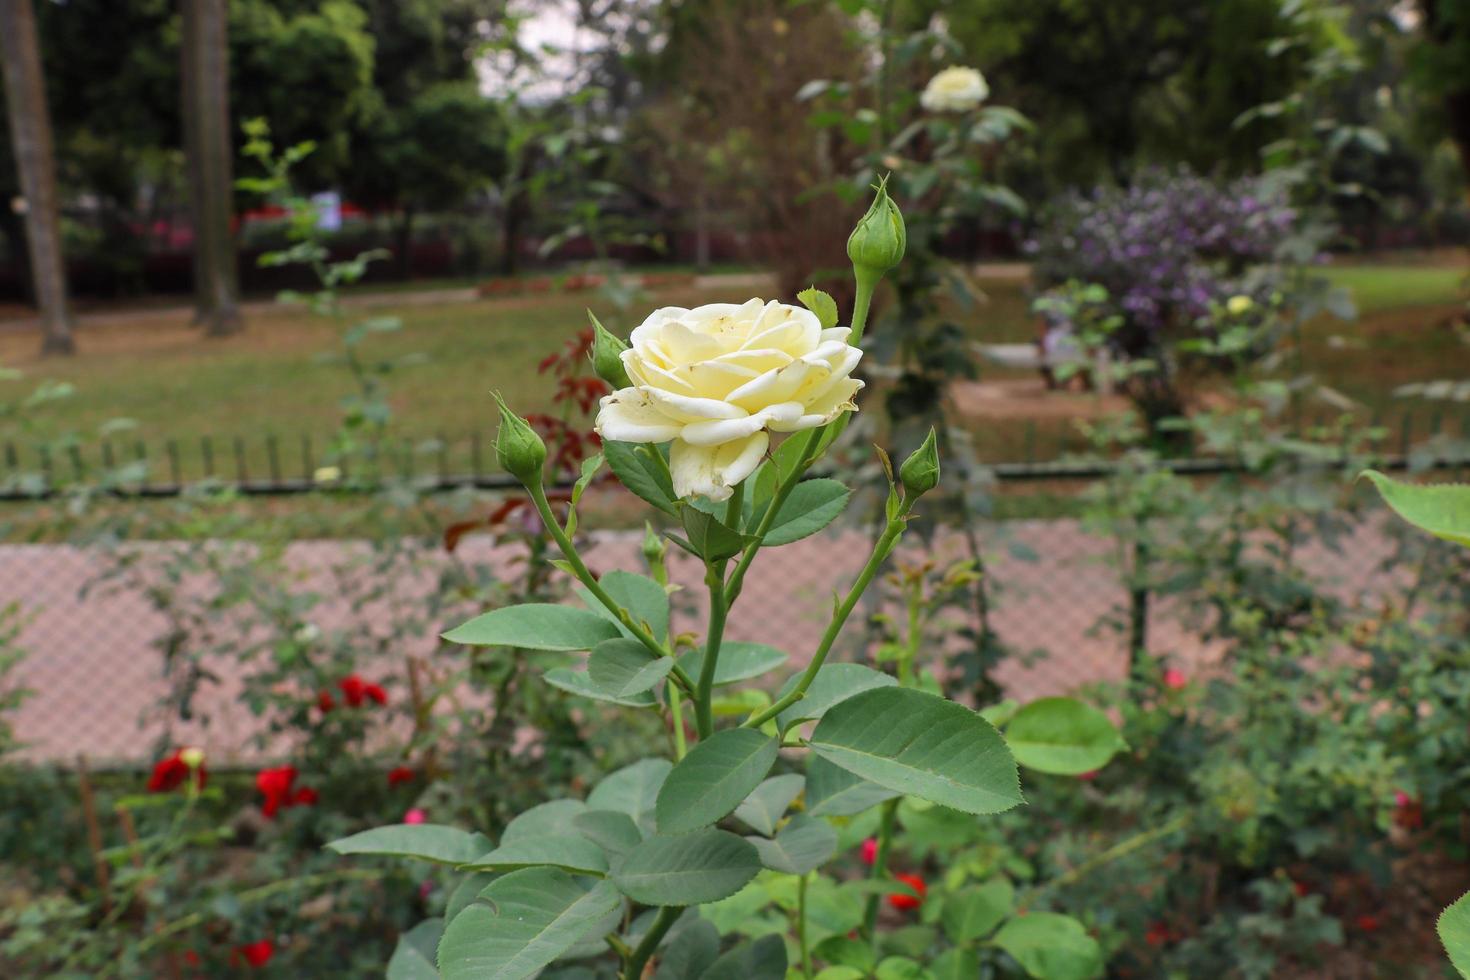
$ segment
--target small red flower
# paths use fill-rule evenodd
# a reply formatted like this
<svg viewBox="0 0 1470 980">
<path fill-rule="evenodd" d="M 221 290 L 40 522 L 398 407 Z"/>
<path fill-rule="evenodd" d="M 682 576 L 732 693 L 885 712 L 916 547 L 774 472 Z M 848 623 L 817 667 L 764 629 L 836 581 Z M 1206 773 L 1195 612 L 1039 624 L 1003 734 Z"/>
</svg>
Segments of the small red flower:
<svg viewBox="0 0 1470 980">
<path fill-rule="evenodd" d="M 267 965 L 273 956 L 275 948 L 273 942 L 268 939 L 263 939 L 236 947 L 231 959 L 235 959 L 237 955 L 252 967 L 261 967 Z"/>
<path fill-rule="evenodd" d="M 292 788 L 298 771 L 292 766 L 287 765 L 271 769 L 261 770 L 256 777 L 256 787 L 265 798 L 262 804 L 262 813 L 269 818 L 273 818 L 280 809 L 301 805 L 313 805 L 318 802 L 319 796 L 316 790 L 308 787 Z"/>
<path fill-rule="evenodd" d="M 416 777 L 415 771 L 411 768 L 404 766 L 399 766 L 390 770 L 387 775 L 387 779 L 389 786 L 394 786 L 413 781 Z"/>
<path fill-rule="evenodd" d="M 147 783 L 147 792 L 158 793 L 170 792 L 185 784 L 189 775 L 189 767 L 182 757 L 183 749 L 178 749 L 155 765 Z M 196 778 L 198 788 L 202 789 L 207 781 L 207 773 L 202 763 L 198 769 Z"/>
<path fill-rule="evenodd" d="M 1080 781 L 1089 782 L 1094 781 L 1098 775 L 1098 770 L 1091 770 L 1077 775 L 1077 777 Z"/>
<path fill-rule="evenodd" d="M 321 713 L 325 714 L 331 712 L 335 706 L 335 701 L 331 693 L 326 690 L 320 690 L 317 696 L 317 706 Z"/>
<path fill-rule="evenodd" d="M 919 876 L 911 874 L 896 874 L 895 879 L 908 885 L 917 893 L 917 897 L 903 893 L 894 893 L 887 896 L 887 901 L 893 908 L 901 910 L 909 910 L 917 908 L 922 904 L 927 891 L 925 883 Z"/>
<path fill-rule="evenodd" d="M 387 697 L 385 689 L 381 685 L 374 683 L 365 684 L 364 691 L 366 697 L 379 705 L 385 705 L 387 702 Z"/>
<path fill-rule="evenodd" d="M 1188 683 L 1186 675 L 1180 670 L 1173 668 L 1168 668 L 1163 675 L 1163 682 L 1166 687 L 1175 690 L 1183 689 Z"/>
<path fill-rule="evenodd" d="M 1160 921 L 1156 921 L 1149 926 L 1144 937 L 1145 941 L 1149 946 L 1160 947 L 1167 944 L 1172 939 L 1172 934 L 1166 923 Z"/>
<path fill-rule="evenodd" d="M 1393 819 L 1395 825 L 1405 830 L 1413 830 L 1422 827 L 1424 823 L 1423 804 L 1419 799 L 1410 796 L 1405 792 L 1401 790 L 1395 792 L 1395 808 Z"/>
<path fill-rule="evenodd" d="M 202 964 L 202 959 L 196 950 L 186 950 L 183 955 L 185 963 L 190 966 L 198 966 Z"/>
<path fill-rule="evenodd" d="M 876 838 L 867 838 L 862 842 L 861 849 L 861 858 L 864 863 L 871 866 L 875 863 L 878 849 L 878 844 Z"/>
<path fill-rule="evenodd" d="M 1304 881 L 1293 881 L 1293 890 L 1297 897 L 1305 897 L 1310 894 L 1310 888 Z"/>
<path fill-rule="evenodd" d="M 422 824 L 427 821 L 427 815 L 425 811 L 419 808 L 413 808 L 405 812 L 402 823 L 414 825 Z"/>
<path fill-rule="evenodd" d="M 342 692 L 347 704 L 352 707 L 358 707 L 362 705 L 366 696 L 366 684 L 357 674 L 351 674 L 338 681 L 338 687 Z"/>
<path fill-rule="evenodd" d="M 1357 929 L 1363 932 L 1373 932 L 1379 929 L 1381 923 L 1377 916 L 1365 913 L 1358 916 L 1355 920 L 1355 924 Z"/>
</svg>

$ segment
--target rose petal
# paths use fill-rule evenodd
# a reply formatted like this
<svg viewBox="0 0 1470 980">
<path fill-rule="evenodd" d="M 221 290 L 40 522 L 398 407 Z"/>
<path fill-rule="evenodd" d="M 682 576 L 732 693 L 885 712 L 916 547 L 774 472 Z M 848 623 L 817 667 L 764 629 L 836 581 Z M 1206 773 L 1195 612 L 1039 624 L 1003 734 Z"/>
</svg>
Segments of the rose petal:
<svg viewBox="0 0 1470 980">
<path fill-rule="evenodd" d="M 670 466 L 675 492 L 681 497 L 703 495 L 717 501 L 729 499 L 734 485 L 749 476 L 760 463 L 769 444 L 769 436 L 762 430 L 743 440 L 737 440 L 717 446 L 694 446 L 677 439 L 671 445 Z"/>
<path fill-rule="evenodd" d="M 604 439 L 629 442 L 666 442 L 677 437 L 682 429 L 681 423 L 663 412 L 656 401 L 647 392 L 651 389 L 625 388 L 602 398 L 595 426 L 596 433 Z"/>
</svg>

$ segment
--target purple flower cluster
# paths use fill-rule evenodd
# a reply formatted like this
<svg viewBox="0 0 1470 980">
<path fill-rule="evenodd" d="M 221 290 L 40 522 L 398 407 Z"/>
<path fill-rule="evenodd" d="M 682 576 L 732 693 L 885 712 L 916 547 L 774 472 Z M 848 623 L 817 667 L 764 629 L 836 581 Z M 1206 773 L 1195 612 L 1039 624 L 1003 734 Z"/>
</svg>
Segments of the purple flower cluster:
<svg viewBox="0 0 1470 980">
<path fill-rule="evenodd" d="M 1273 273 L 1278 245 L 1290 234 L 1296 215 L 1282 194 L 1264 188 L 1259 180 L 1250 178 L 1220 184 L 1182 169 L 1146 171 L 1127 189 L 1100 188 L 1087 195 L 1072 194 L 1055 203 L 1038 235 L 1027 244 L 1037 285 L 1048 289 L 1074 280 L 1105 287 L 1115 312 L 1125 324 L 1115 342 L 1136 354 L 1168 337 L 1187 336 L 1209 328 L 1212 308 L 1217 310 L 1229 297 L 1244 294 L 1266 306 L 1279 278 Z"/>
</svg>

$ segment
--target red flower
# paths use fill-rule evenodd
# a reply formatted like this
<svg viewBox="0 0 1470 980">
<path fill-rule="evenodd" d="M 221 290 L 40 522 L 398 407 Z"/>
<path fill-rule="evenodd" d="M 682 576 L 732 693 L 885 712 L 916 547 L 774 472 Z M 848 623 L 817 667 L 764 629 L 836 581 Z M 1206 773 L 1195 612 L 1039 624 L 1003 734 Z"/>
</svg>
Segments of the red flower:
<svg viewBox="0 0 1470 980">
<path fill-rule="evenodd" d="M 341 690 L 348 705 L 352 707 L 358 707 L 362 705 L 366 695 L 366 684 L 357 674 L 351 674 L 339 681 L 338 686 Z"/>
<path fill-rule="evenodd" d="M 1173 935 L 1165 922 L 1157 921 L 1150 925 L 1144 936 L 1145 941 L 1149 946 L 1159 947 L 1168 943 Z"/>
<path fill-rule="evenodd" d="M 878 849 L 877 839 L 873 838 L 867 838 L 862 842 L 861 849 L 861 858 L 864 863 L 871 866 L 875 863 Z"/>
<path fill-rule="evenodd" d="M 390 770 L 387 775 L 387 779 L 389 786 L 395 786 L 404 783 L 412 782 L 416 777 L 415 771 L 411 768 L 404 766 L 399 766 Z"/>
<path fill-rule="evenodd" d="M 317 706 L 322 713 L 325 714 L 333 710 L 335 706 L 335 701 L 331 693 L 326 690 L 320 690 L 317 696 Z"/>
<path fill-rule="evenodd" d="M 160 793 L 173 791 L 185 783 L 189 774 L 189 766 L 182 759 L 183 749 L 178 749 L 155 765 L 147 783 L 147 792 Z M 196 778 L 198 788 L 202 789 L 208 780 L 205 768 L 201 763 Z"/>
<path fill-rule="evenodd" d="M 318 792 L 310 787 L 292 788 L 297 775 L 297 769 L 288 765 L 270 769 L 261 770 L 256 777 L 256 787 L 265 798 L 262 804 L 262 811 L 266 817 L 273 818 L 280 809 L 300 805 L 313 805 L 318 802 Z"/>
<path fill-rule="evenodd" d="M 1184 688 L 1188 683 L 1186 675 L 1180 670 L 1173 668 L 1168 668 L 1163 675 L 1163 682 L 1165 686 L 1171 689 L 1176 690 Z"/>
<path fill-rule="evenodd" d="M 186 964 L 192 966 L 198 966 L 202 964 L 202 959 L 196 950 L 186 950 L 183 957 Z"/>
<path fill-rule="evenodd" d="M 232 960 L 242 959 L 252 967 L 264 967 L 274 955 L 274 943 L 268 939 L 262 939 L 236 947 L 232 954 Z"/>
<path fill-rule="evenodd" d="M 911 874 L 897 874 L 895 879 L 908 885 L 917 893 L 917 897 L 903 893 L 894 893 L 887 896 L 887 901 L 893 908 L 901 910 L 908 910 L 917 908 L 922 904 L 927 891 L 925 883 L 919 876 Z"/>
<path fill-rule="evenodd" d="M 1098 770 L 1092 770 L 1080 774 L 1076 777 L 1081 781 L 1090 782 L 1095 780 L 1098 775 Z"/>
<path fill-rule="evenodd" d="M 1360 931 L 1367 932 L 1372 932 L 1377 930 L 1380 926 L 1380 922 L 1377 916 L 1366 913 L 1358 916 L 1355 920 L 1355 925 Z"/>
<path fill-rule="evenodd" d="M 385 689 L 381 685 L 374 683 L 370 683 L 364 686 L 364 692 L 369 699 L 380 705 L 385 705 L 387 701 L 387 697 Z"/>
<path fill-rule="evenodd" d="M 1293 889 L 1297 897 L 1305 897 L 1310 894 L 1310 888 L 1304 881 L 1293 881 Z"/>
<path fill-rule="evenodd" d="M 1395 792 L 1395 811 L 1393 815 L 1393 821 L 1399 827 L 1405 830 L 1417 829 L 1423 826 L 1424 820 L 1422 800 L 1409 796 L 1406 792 L 1400 790 Z"/>
</svg>

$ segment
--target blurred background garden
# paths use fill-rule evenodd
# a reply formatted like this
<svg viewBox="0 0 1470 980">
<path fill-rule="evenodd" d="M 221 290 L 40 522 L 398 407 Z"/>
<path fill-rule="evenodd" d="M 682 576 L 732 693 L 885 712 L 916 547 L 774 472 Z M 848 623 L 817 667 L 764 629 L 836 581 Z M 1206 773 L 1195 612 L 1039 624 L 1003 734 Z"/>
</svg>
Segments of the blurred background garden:
<svg viewBox="0 0 1470 980">
<path fill-rule="evenodd" d="M 494 390 L 531 419 L 552 450 L 547 482 L 561 501 L 599 447 L 591 422 L 606 387 L 592 371 L 590 314 L 622 338 L 653 309 L 830 291 L 845 319 L 854 298 L 844 241 L 881 180 L 908 218 L 908 255 L 879 291 L 864 344 L 862 409 L 824 466 L 858 489 L 834 525 L 766 554 L 745 601 L 770 613 L 732 626 L 731 639 L 805 663 L 881 521 L 885 485 L 872 445 L 901 460 L 937 427 L 945 479 L 833 656 L 883 669 L 917 635 L 928 684 L 977 708 L 1067 693 L 1108 711 L 1130 749 L 1083 778 L 1026 774 L 1027 820 L 903 806 L 892 866 L 926 883 L 922 901 L 885 904 L 893 951 L 921 963 L 972 945 L 984 977 L 1448 977 L 1434 917 L 1470 886 L 1470 563 L 1464 550 L 1396 524 L 1354 477 L 1369 465 L 1420 482 L 1462 479 L 1470 455 L 1470 1 L 1442 0 L 0 0 L 5 123 L 0 138 L 0 976 L 374 976 L 433 977 L 394 951 L 401 931 L 464 900 L 450 871 L 340 858 L 321 845 L 375 824 L 426 820 L 496 833 L 533 802 L 573 795 L 669 739 L 670 719 L 540 682 L 581 655 L 456 648 L 439 634 L 483 609 L 574 595 L 540 519 L 494 457 Z M 1071 914 L 1096 938 L 1105 963 L 1074 975 L 985 944 L 954 923 L 957 895 L 1001 874 L 1026 908 Z M 639 568 L 649 559 L 642 509 L 614 480 L 588 487 L 577 532 L 594 569 Z M 758 883 L 701 913 L 743 937 L 785 932 L 792 897 Z M 675 633 L 706 621 L 698 562 L 669 555 Z M 843 816 L 837 874 L 860 877 L 875 810 Z M 832 893 L 812 941 L 845 936 L 863 909 Z M 831 979 L 896 976 L 830 960 Z M 546 976 L 604 977 L 571 961 Z"/>
</svg>

